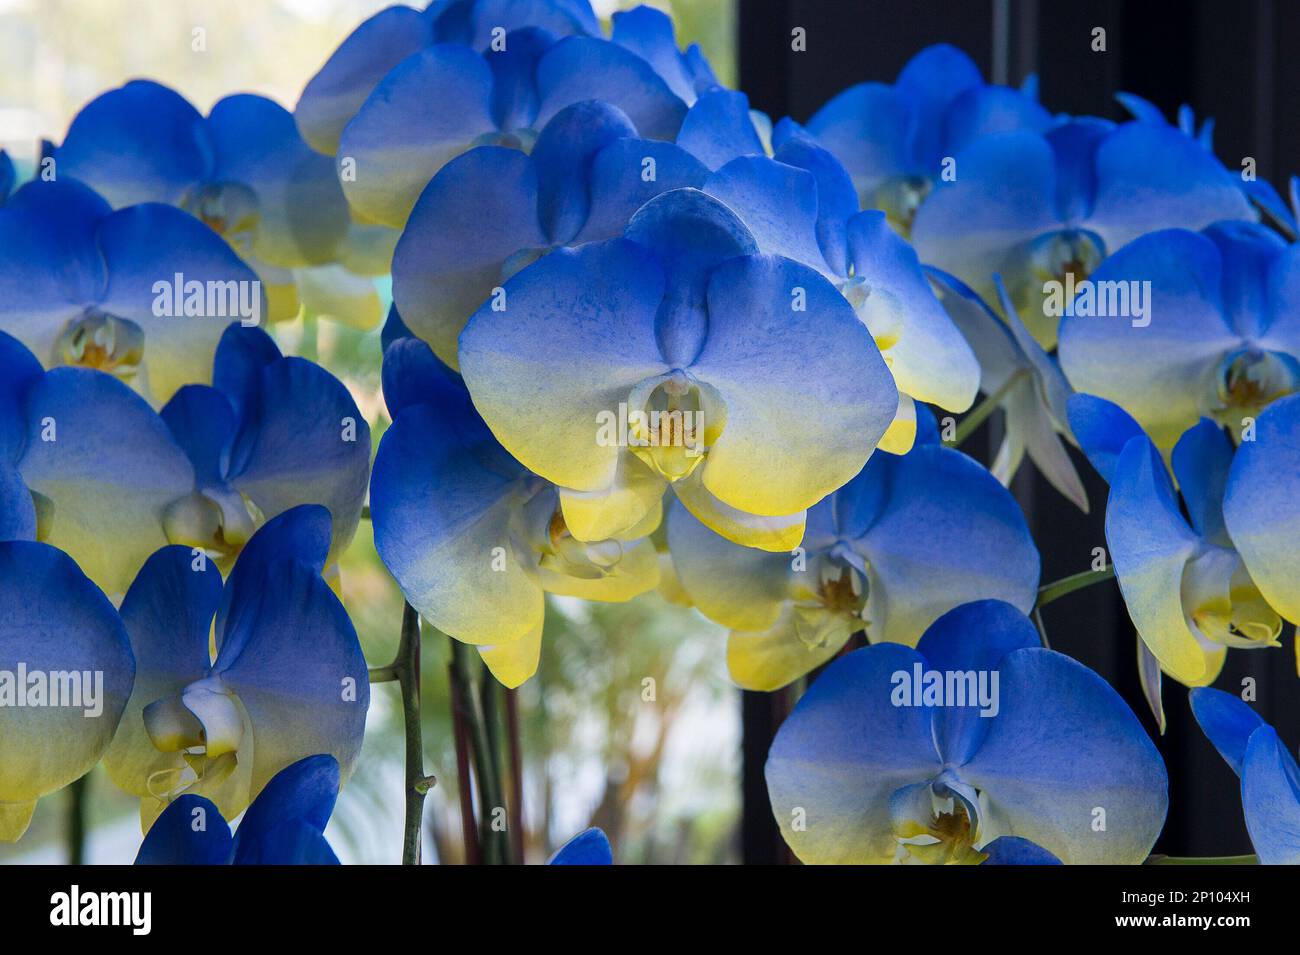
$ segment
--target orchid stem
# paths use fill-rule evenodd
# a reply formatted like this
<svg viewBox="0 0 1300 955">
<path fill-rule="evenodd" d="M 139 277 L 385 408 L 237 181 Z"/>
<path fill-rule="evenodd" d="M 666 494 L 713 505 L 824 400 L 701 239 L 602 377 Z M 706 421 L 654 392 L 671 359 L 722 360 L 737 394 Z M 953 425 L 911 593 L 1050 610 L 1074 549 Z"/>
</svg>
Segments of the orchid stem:
<svg viewBox="0 0 1300 955">
<path fill-rule="evenodd" d="M 1035 608 L 1043 607 L 1059 598 L 1094 584 L 1114 578 L 1114 567 L 1112 563 L 1101 570 L 1090 570 L 1074 574 L 1040 587 Z"/>
<path fill-rule="evenodd" d="M 84 865 L 89 798 L 90 772 L 70 784 L 67 788 L 69 800 L 67 820 L 67 833 L 68 865 Z"/>
<path fill-rule="evenodd" d="M 523 776 L 522 753 L 518 708 L 517 689 L 509 688 L 505 692 L 506 723 L 508 743 L 508 759 L 510 766 L 510 817 L 511 843 L 515 863 L 523 865 L 526 859 L 523 800 Z"/>
<path fill-rule="evenodd" d="M 1000 387 L 986 397 L 967 414 L 958 424 L 955 430 L 951 446 L 961 446 L 984 422 L 997 408 L 1010 391 L 1029 374 L 1029 368 L 1021 368 L 1010 376 Z"/>
<path fill-rule="evenodd" d="M 507 860 L 505 827 L 498 828 L 497 823 L 504 808 L 501 791 L 499 732 L 496 733 L 498 745 L 494 746 L 488 723 L 485 694 L 480 691 L 478 676 L 481 667 L 472 649 L 459 641 L 453 640 L 453 675 L 459 684 L 473 752 L 479 793 L 479 810 L 478 831 L 483 863 L 504 864 Z"/>
<path fill-rule="evenodd" d="M 448 667 L 454 747 L 457 765 L 458 799 L 461 818 L 465 865 L 477 865 L 482 861 L 474 812 L 469 749 L 469 736 L 467 725 L 469 718 L 466 688 L 462 685 L 457 646 L 459 642 L 448 636 L 450 651 Z"/>
<path fill-rule="evenodd" d="M 421 858 L 424 801 L 428 790 L 436 781 L 425 773 L 422 740 L 420 685 L 421 635 L 418 612 L 407 602 L 404 606 L 400 644 L 392 667 L 396 672 L 401 691 L 405 731 L 405 819 L 402 861 L 404 865 L 419 865 Z"/>
</svg>

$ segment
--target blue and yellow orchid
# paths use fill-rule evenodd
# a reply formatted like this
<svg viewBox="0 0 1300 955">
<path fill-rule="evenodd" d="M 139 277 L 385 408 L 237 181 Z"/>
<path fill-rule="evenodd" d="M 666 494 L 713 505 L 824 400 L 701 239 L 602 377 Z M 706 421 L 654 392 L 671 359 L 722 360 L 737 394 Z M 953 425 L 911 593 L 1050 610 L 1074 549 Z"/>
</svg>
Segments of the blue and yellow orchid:
<svg viewBox="0 0 1300 955">
<path fill-rule="evenodd" d="M 1240 779 L 1242 807 L 1248 832 L 1260 863 L 1275 865 L 1300 865 L 1300 766 L 1275 729 L 1266 723 L 1241 699 L 1223 691 L 1207 688 L 1195 688 L 1189 694 L 1193 713 L 1202 730 Z"/>
<path fill-rule="evenodd" d="M 1020 129 L 1041 132 L 1052 126 L 1052 117 L 1037 101 L 1036 81 L 1031 77 L 1020 90 L 985 83 L 979 69 L 964 52 L 944 43 L 921 50 L 906 64 L 893 85 L 870 81 L 847 88 L 825 104 L 802 129 L 788 119 L 778 124 L 773 138 L 778 147 L 792 136 L 809 135 L 835 155 L 851 175 L 863 208 L 881 209 L 901 235 L 908 236 L 918 207 L 941 177 L 943 161 L 983 134 Z"/>
<path fill-rule="evenodd" d="M 39 798 L 60 789 L 89 772 L 109 747 L 132 691 L 135 663 L 123 624 L 112 604 L 67 555 L 49 545 L 25 540 L 0 541 L 0 686 L 0 841 L 15 842 L 26 831 Z M 0 515 L 0 532 L 9 521 Z M 0 495 L 0 504 L 10 505 L 7 496 Z"/>
<path fill-rule="evenodd" d="M 1016 608 L 996 600 L 961 605 L 934 622 L 915 648 L 883 643 L 856 651 L 831 663 L 804 695 L 777 734 L 768 757 L 766 776 L 774 814 L 787 843 L 804 863 L 975 863 L 984 861 L 995 838 L 1020 836 L 1066 863 L 1142 863 L 1164 824 L 1168 798 L 1164 762 L 1131 710 L 1104 680 L 1071 658 L 1041 647 L 1036 627 Z"/>
<path fill-rule="evenodd" d="M 879 444 L 883 450 L 905 454 L 916 435 L 916 401 L 928 402 L 956 412 L 965 411 L 975 399 L 981 374 L 974 354 L 933 293 L 912 249 L 888 225 L 883 212 L 860 212 L 850 176 L 830 153 L 806 139 L 790 139 L 770 157 L 746 156 L 730 161 L 710 176 L 702 190 L 725 203 L 745 224 L 763 253 L 781 254 L 818 270 L 841 291 L 872 335 L 901 395 L 898 414 Z"/>
<path fill-rule="evenodd" d="M 327 566 L 333 564 L 352 539 L 359 522 L 369 478 L 370 428 L 345 386 L 322 367 L 298 357 L 283 357 L 271 337 L 260 329 L 235 327 L 228 328 L 216 351 L 211 385 L 187 385 L 162 409 L 161 417 L 193 464 L 197 480 L 192 494 L 174 503 L 164 515 L 168 541 L 204 549 L 226 568 L 258 526 L 299 504 L 323 504 L 330 512 L 332 531 Z"/>
<path fill-rule="evenodd" d="M 871 643 L 891 642 L 914 646 L 934 620 L 958 605 L 985 598 L 1006 600 L 1025 613 L 1034 605 L 1039 579 L 1039 556 L 1016 501 L 980 464 L 958 451 L 940 446 L 931 416 L 926 411 L 917 444 L 906 456 L 875 455 L 854 479 L 811 509 L 802 543 L 787 556 L 740 547 L 715 534 L 678 505 L 668 512 L 668 543 L 678 580 L 695 605 L 708 617 L 731 628 L 726 656 L 732 679 L 748 690 L 774 690 L 788 684 L 835 657 L 854 633 L 864 630 Z"/>
<path fill-rule="evenodd" d="M 1105 258 L 1142 234 L 1168 228 L 1200 229 L 1222 219 L 1253 219 L 1255 215 L 1236 178 L 1197 143 L 1175 128 L 1137 121 L 1117 125 L 1094 117 L 1064 121 L 1045 131 L 1021 129 L 978 137 L 954 156 L 956 177 L 939 183 L 918 209 L 911 234 L 921 261 L 955 275 L 991 301 L 994 297 L 992 275 L 1002 274 L 1018 312 L 1034 337 L 1048 350 L 1056 344 L 1059 312 L 1050 306 L 1051 288 L 1070 290 L 1089 278 Z"/>
<path fill-rule="evenodd" d="M 30 348 L 46 367 L 65 365 L 99 369 L 124 380 L 157 406 L 166 402 L 182 384 L 207 381 L 216 344 L 229 323 L 255 324 L 265 312 L 265 294 L 257 276 L 211 228 L 177 208 L 148 202 L 114 211 L 102 197 L 74 179 L 53 181 L 34 180 L 21 187 L 0 210 L 0 327 Z"/>
<path fill-rule="evenodd" d="M 247 809 L 234 837 L 216 805 L 201 795 L 187 794 L 178 797 L 162 812 L 144 838 L 136 858 L 136 865 L 338 865 L 337 857 L 323 835 L 340 788 L 340 766 L 331 755 L 314 755 L 296 761 L 275 775 Z"/>
<path fill-rule="evenodd" d="M 678 53 L 671 20 L 662 12 L 644 7 L 615 15 L 612 37 L 560 35 L 533 24 L 485 40 L 483 46 L 438 42 L 420 48 L 400 61 L 378 82 L 340 133 L 337 151 L 342 186 L 355 213 L 364 221 L 402 228 L 421 190 L 447 162 L 477 145 L 501 145 L 529 151 L 541 129 L 566 106 L 592 99 L 593 83 L 600 99 L 620 108 L 644 138 L 672 141 L 679 133 L 686 113 L 701 91 L 717 84 L 702 57 Z M 313 97 L 310 83 L 303 97 L 309 104 Z M 455 101 L 457 109 L 445 110 L 440 104 Z"/>
<path fill-rule="evenodd" d="M 1206 686 L 1217 677 L 1229 648 L 1276 647 L 1283 623 L 1278 611 L 1300 613 L 1300 601 L 1286 599 L 1298 591 L 1279 558 L 1293 550 L 1292 539 L 1280 544 L 1272 496 L 1263 497 L 1278 481 L 1266 472 L 1296 450 L 1296 405 L 1282 407 L 1268 419 L 1270 439 L 1263 449 L 1250 442 L 1250 454 L 1235 453 L 1229 437 L 1213 422 L 1205 418 L 1181 435 L 1170 457 L 1190 522 L 1180 511 L 1177 492 L 1159 449 L 1132 418 L 1114 404 L 1087 394 L 1070 399 L 1069 414 L 1073 428 L 1090 460 L 1111 485 L 1106 517 L 1106 536 L 1117 579 L 1138 634 L 1165 673 L 1187 686 Z M 1255 581 L 1255 574 L 1268 574 L 1268 593 Z"/>
<path fill-rule="evenodd" d="M 1134 417 L 1160 449 L 1168 451 L 1185 431 L 1205 416 L 1239 434 L 1269 403 L 1300 388 L 1300 246 L 1287 244 L 1268 228 L 1249 222 L 1224 222 L 1198 233 L 1180 229 L 1163 230 L 1137 239 L 1102 263 L 1093 276 L 1097 288 L 1149 288 L 1147 313 L 1140 321 L 1126 316 L 1066 315 L 1061 324 L 1060 356 L 1063 369 L 1076 390 L 1112 400 Z"/>
<path fill-rule="evenodd" d="M 306 504 L 268 521 L 247 543 L 224 586 L 216 566 L 199 551 L 174 544 L 151 556 L 124 598 L 120 612 L 137 663 L 135 687 L 104 764 L 115 784 L 140 798 L 144 830 L 176 798 L 188 792 L 211 799 L 226 820 L 243 811 L 281 770 L 306 756 L 333 755 L 346 778 L 359 754 L 369 699 L 368 671 L 355 631 L 343 607 L 321 575 L 330 546 L 330 518 L 326 508 Z"/>
<path fill-rule="evenodd" d="M 433 0 L 423 11 L 400 5 L 388 6 L 360 24 L 330 56 L 305 87 L 295 110 L 295 120 L 304 138 L 318 152 L 335 156 L 343 131 L 386 75 L 405 59 L 435 44 L 456 44 L 480 51 L 488 48 L 499 29 L 508 33 L 531 27 L 544 30 L 556 36 L 600 36 L 600 25 L 586 0 Z"/>
<path fill-rule="evenodd" d="M 648 200 L 673 188 L 702 185 L 709 171 L 688 153 L 674 144 L 638 139 L 634 125 L 619 108 L 591 100 L 564 108 L 543 128 L 530 155 L 496 146 L 480 146 L 451 161 L 434 177 L 417 202 L 396 249 L 393 264 L 393 298 L 407 326 L 432 346 L 440 361 L 457 368 L 457 339 L 469 318 L 513 274 L 555 248 L 621 236 L 632 215 Z"/>
<path fill-rule="evenodd" d="M 761 255 L 753 235 L 728 207 L 695 189 L 676 189 L 651 200 L 633 217 L 624 237 L 550 254 L 505 282 L 503 309 L 487 303 L 472 316 L 458 343 L 461 369 L 477 408 L 501 444 L 524 466 L 558 486 L 566 525 L 578 540 L 600 541 L 629 532 L 655 511 L 668 484 L 698 519 L 738 543 L 779 551 L 791 550 L 803 536 L 804 510 L 854 477 L 884 434 L 898 407 L 898 392 L 870 333 L 841 294 L 814 269 L 778 255 Z"/>
<path fill-rule="evenodd" d="M 36 539 L 66 551 L 102 590 L 119 598 L 150 554 L 167 543 L 166 516 L 170 507 L 194 490 L 194 469 L 158 414 L 137 394 L 114 376 L 83 368 L 56 368 L 46 372 L 21 342 L 0 331 L 0 492 L 3 511 L 0 539 Z"/>
<path fill-rule="evenodd" d="M 659 583 L 659 562 L 653 544 L 645 537 L 661 520 L 657 502 L 640 526 L 619 537 L 594 541 L 577 539 L 567 526 L 556 487 L 527 471 L 501 447 L 478 415 L 459 377 L 439 362 L 425 343 L 407 336 L 389 344 L 384 357 L 384 391 L 393 422 L 380 443 L 372 480 L 372 516 L 377 551 L 411 603 L 430 623 L 455 638 L 474 645 L 500 683 L 513 688 L 532 676 L 538 666 L 547 592 L 597 600 L 623 601 L 654 588 Z"/>
</svg>

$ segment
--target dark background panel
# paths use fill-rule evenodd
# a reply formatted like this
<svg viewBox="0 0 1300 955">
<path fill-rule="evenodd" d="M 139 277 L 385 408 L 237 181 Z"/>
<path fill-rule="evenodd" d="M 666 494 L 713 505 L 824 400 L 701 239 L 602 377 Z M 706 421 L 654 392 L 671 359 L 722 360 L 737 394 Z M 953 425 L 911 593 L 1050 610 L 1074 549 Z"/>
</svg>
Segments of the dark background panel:
<svg viewBox="0 0 1300 955">
<path fill-rule="evenodd" d="M 1126 118 L 1113 96 L 1123 90 L 1143 95 L 1172 116 L 1180 104 L 1191 104 L 1199 120 L 1215 117 L 1215 151 L 1234 170 L 1246 155 L 1257 159 L 1259 173 L 1284 191 L 1285 178 L 1300 168 L 1300 125 L 1294 118 L 1300 84 L 1300 4 L 1281 0 L 926 0 L 739 0 L 739 82 L 755 108 L 804 121 L 838 90 L 869 79 L 890 83 L 909 58 L 929 43 L 948 42 L 965 49 L 990 79 L 1017 84 L 1033 72 L 1039 76 L 1041 100 L 1055 112 Z M 1179 855 L 1222 855 L 1249 852 L 1236 778 L 1194 725 L 1184 688 L 1166 681 L 1164 695 L 1168 732 L 1157 740 L 1170 773 L 1170 813 L 1156 851 Z M 1084 662 L 1111 682 L 1156 736 L 1137 678 L 1135 634 L 1114 582 L 1065 597 L 1043 612 L 1052 646 Z M 1105 485 L 1078 454 L 1092 507 L 1085 516 L 1060 496 L 1026 463 L 1012 484 L 1042 551 L 1044 583 L 1088 568 L 1094 546 L 1104 546 Z M 745 746 L 743 854 L 747 862 L 783 862 L 787 858 L 773 821 L 762 779 L 762 761 L 787 704 L 747 692 L 744 704 Z M 1232 652 L 1217 686 L 1239 692 L 1245 678 L 1256 680 L 1259 710 L 1289 742 L 1300 740 L 1300 686 L 1289 628 L 1280 651 Z M 998 437 L 996 423 L 977 434 L 969 450 L 986 463 Z M 807 51 L 791 51 L 791 30 L 806 29 Z M 1106 29 L 1106 52 L 1092 50 L 1093 29 Z"/>
</svg>

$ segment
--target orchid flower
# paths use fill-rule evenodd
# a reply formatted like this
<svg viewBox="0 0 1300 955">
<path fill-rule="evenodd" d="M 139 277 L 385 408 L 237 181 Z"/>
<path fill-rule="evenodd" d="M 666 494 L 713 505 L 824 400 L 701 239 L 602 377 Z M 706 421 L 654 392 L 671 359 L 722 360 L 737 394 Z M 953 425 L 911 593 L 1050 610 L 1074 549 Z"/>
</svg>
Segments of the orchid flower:
<svg viewBox="0 0 1300 955">
<path fill-rule="evenodd" d="M 332 755 L 346 778 L 359 754 L 369 700 L 369 674 L 354 628 L 339 600 L 321 576 L 330 544 L 330 515 L 323 506 L 305 505 L 287 511 L 260 527 L 244 549 L 224 585 L 216 566 L 190 547 L 166 546 L 150 558 L 123 599 L 121 614 L 137 664 L 135 687 L 104 764 L 115 784 L 140 798 L 142 827 L 147 830 L 168 804 L 187 792 L 210 799 L 225 819 L 235 818 L 285 768 L 306 756 Z"/>
<path fill-rule="evenodd" d="M 932 624 L 915 648 L 879 643 L 834 660 L 810 687 L 778 731 L 767 760 L 766 777 L 774 815 L 788 844 L 804 863 L 976 863 L 984 861 L 997 837 L 1020 836 L 1067 864 L 1138 864 L 1147 856 L 1164 823 L 1168 801 L 1166 771 L 1160 755 L 1128 706 L 1102 678 L 1071 658 L 1040 646 L 1036 627 L 1016 608 L 998 601 L 982 601 L 955 608 Z"/>
<path fill-rule="evenodd" d="M 989 597 L 1007 601 L 1027 613 L 1038 595 L 1039 556 L 1015 499 L 979 464 L 959 451 L 941 446 L 927 411 L 917 443 L 906 456 L 875 455 L 853 480 L 811 509 L 802 543 L 789 555 L 781 555 L 740 547 L 715 534 L 678 505 L 671 509 L 668 520 L 668 545 L 680 584 L 705 616 L 731 628 L 726 658 L 732 679 L 748 690 L 773 690 L 785 686 L 836 656 L 854 633 L 864 630 L 871 643 L 891 642 L 914 646 L 933 621 L 960 604 Z"/>
<path fill-rule="evenodd" d="M 1174 128 L 1136 121 L 1118 125 L 1094 117 L 1062 122 L 1045 131 L 1021 129 L 982 136 L 954 154 L 955 178 L 939 182 L 917 211 L 911 235 L 921 261 L 957 276 L 986 298 L 993 298 L 992 275 L 1002 274 L 1017 310 L 1036 339 L 1049 351 L 1056 343 L 1059 313 L 1051 307 L 1050 282 L 1066 290 L 1089 278 L 1106 257 L 1145 233 L 1167 228 L 1198 229 L 1222 219 L 1254 219 L 1254 212 L 1234 176 L 1198 144 Z"/>
<path fill-rule="evenodd" d="M 259 329 L 230 327 L 223 337 L 214 358 L 213 386 L 191 385 L 182 388 L 162 410 L 162 419 L 191 460 L 197 479 L 192 493 L 168 507 L 164 523 L 169 541 L 203 549 L 227 568 L 258 526 L 299 504 L 322 504 L 330 511 L 332 530 L 327 566 L 334 563 L 352 539 L 360 519 L 369 477 L 370 428 L 344 385 L 323 368 L 302 358 L 283 357 L 271 337 Z"/>
<path fill-rule="evenodd" d="M 580 540 L 596 541 L 627 533 L 655 511 L 668 484 L 698 519 L 739 543 L 787 552 L 803 537 L 804 510 L 857 474 L 898 410 L 898 392 L 870 334 L 840 293 L 815 270 L 782 256 L 762 255 L 752 234 L 728 207 L 695 189 L 677 189 L 651 200 L 632 218 L 624 237 L 553 252 L 505 282 L 501 310 L 488 303 L 474 313 L 459 340 L 460 368 L 478 409 L 500 443 L 524 466 L 557 486 L 567 528 Z"/>
<path fill-rule="evenodd" d="M 21 187 L 0 210 L 0 328 L 22 341 L 48 367 L 63 365 L 100 369 L 125 381 L 159 407 L 183 384 L 208 381 L 214 350 L 226 326 L 236 322 L 253 324 L 265 313 L 264 293 L 256 274 L 207 226 L 179 209 L 151 202 L 114 211 L 102 197 L 74 179 L 35 180 Z"/>
<path fill-rule="evenodd" d="M 1106 516 L 1106 537 L 1117 579 L 1138 634 L 1165 673 L 1187 686 L 1207 686 L 1217 677 L 1229 648 L 1277 647 L 1284 614 L 1300 614 L 1300 600 L 1295 599 L 1293 544 L 1277 514 L 1275 491 L 1291 477 L 1271 474 L 1278 461 L 1296 453 L 1300 408 L 1293 399 L 1266 413 L 1267 434 L 1235 451 L 1226 433 L 1206 418 L 1181 435 L 1171 454 L 1172 466 L 1190 521 L 1182 515 L 1175 486 L 1159 449 L 1132 418 L 1114 404 L 1087 394 L 1070 398 L 1070 421 L 1089 459 L 1111 485 Z"/>
<path fill-rule="evenodd" d="M 613 865 L 612 851 L 608 838 L 600 828 L 591 827 L 576 835 L 567 842 L 553 855 L 548 864 L 553 865 Z"/>
<path fill-rule="evenodd" d="M 434 626 L 456 639 L 475 645 L 498 681 L 511 688 L 531 677 L 538 666 L 547 592 L 604 601 L 623 601 L 656 587 L 659 581 L 659 560 L 653 544 L 644 536 L 660 522 L 657 505 L 639 527 L 614 539 L 579 541 L 567 527 L 556 487 L 527 471 L 500 446 L 477 413 L 459 377 L 439 362 L 425 342 L 403 337 L 387 347 L 384 360 L 384 391 L 393 422 L 381 441 L 372 476 L 372 512 L 376 549 L 413 607 Z"/>
<path fill-rule="evenodd" d="M 1022 129 L 1040 133 L 1052 125 L 1052 117 L 1037 101 L 1037 82 L 1031 77 L 1020 90 L 985 83 L 977 67 L 964 52 L 944 43 L 924 48 L 907 63 L 892 86 L 872 81 L 847 88 L 824 105 L 801 130 L 790 119 L 779 123 L 773 140 L 778 147 L 793 135 L 808 134 L 837 157 L 850 174 L 863 208 L 884 210 L 892 226 L 908 237 L 917 209 L 941 177 L 943 163 L 970 142 L 987 133 Z"/>
<path fill-rule="evenodd" d="M 1147 313 L 1142 320 L 1116 316 L 1068 315 L 1062 320 L 1060 354 L 1063 369 L 1076 390 L 1112 400 L 1134 417 L 1159 448 L 1167 452 L 1184 432 L 1206 416 L 1239 436 L 1270 402 L 1300 389 L 1300 246 L 1286 244 L 1273 231 L 1254 223 L 1224 222 L 1197 233 L 1175 228 L 1139 238 L 1104 261 L 1094 275 L 1095 282 L 1130 288 L 1147 284 Z"/>
</svg>

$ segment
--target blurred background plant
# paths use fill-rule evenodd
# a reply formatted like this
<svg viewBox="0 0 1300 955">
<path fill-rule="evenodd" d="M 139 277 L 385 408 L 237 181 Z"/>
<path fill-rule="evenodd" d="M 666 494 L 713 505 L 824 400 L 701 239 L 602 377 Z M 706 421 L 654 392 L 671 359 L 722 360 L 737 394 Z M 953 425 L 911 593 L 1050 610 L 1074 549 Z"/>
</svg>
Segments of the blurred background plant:
<svg viewBox="0 0 1300 955">
<path fill-rule="evenodd" d="M 539 674 L 517 691 L 524 766 L 525 842 L 528 862 L 541 862 L 573 834 L 592 824 L 606 829 L 620 863 L 728 862 L 738 860 L 740 693 L 726 677 L 724 632 L 697 614 L 650 595 L 621 606 L 557 599 L 548 615 Z M 29 169 L 44 138 L 59 142 L 76 111 L 93 97 L 132 78 L 153 78 L 176 89 L 203 111 L 231 92 L 259 92 L 292 109 L 306 81 L 354 26 L 389 3 L 376 0 L 0 0 L 0 145 Z M 398 687 L 391 683 L 375 686 L 363 753 L 354 777 L 344 789 L 327 835 L 344 863 L 397 863 L 402 840 L 403 734 Z M 459 863 L 463 857 L 450 707 L 448 638 L 425 632 L 423 662 L 425 767 L 439 779 L 426 804 L 424 860 Z M 285 351 L 315 358 L 343 380 L 371 424 L 375 447 L 388 423 L 380 391 L 379 334 L 301 319 L 273 328 Z M 372 666 L 389 663 L 398 645 L 402 597 L 376 555 L 365 521 L 341 562 L 343 597 Z M 140 844 L 135 799 L 117 791 L 98 769 L 89 777 L 85 862 L 129 863 Z M 699 42 L 724 84 L 735 85 L 735 0 L 653 0 L 676 18 L 680 43 Z M 17 845 L 0 844 L 0 862 L 67 862 L 70 827 L 77 826 L 67 798 L 43 800 L 28 834 Z M 638 0 L 595 0 L 592 5 L 603 18 Z"/>
</svg>

